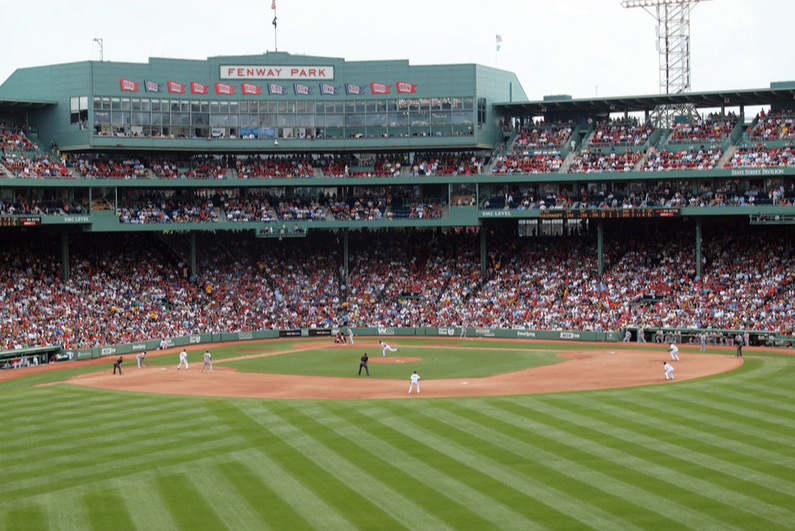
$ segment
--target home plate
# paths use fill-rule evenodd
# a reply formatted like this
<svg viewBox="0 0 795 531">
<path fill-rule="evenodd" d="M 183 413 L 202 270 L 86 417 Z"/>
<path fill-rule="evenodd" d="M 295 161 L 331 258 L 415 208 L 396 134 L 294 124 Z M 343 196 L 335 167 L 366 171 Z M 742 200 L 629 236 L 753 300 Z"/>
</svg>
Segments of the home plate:
<svg viewBox="0 0 795 531">
<path fill-rule="evenodd" d="M 461 385 L 466 385 L 469 383 L 467 382 L 461 382 Z"/>
<path fill-rule="evenodd" d="M 167 370 L 165 367 L 160 369 L 164 371 Z"/>
</svg>

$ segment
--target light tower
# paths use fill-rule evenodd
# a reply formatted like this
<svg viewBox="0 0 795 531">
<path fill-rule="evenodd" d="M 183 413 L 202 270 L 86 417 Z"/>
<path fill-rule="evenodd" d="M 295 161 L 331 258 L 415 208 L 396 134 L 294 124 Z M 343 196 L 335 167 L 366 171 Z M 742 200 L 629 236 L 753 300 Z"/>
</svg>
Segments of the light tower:
<svg viewBox="0 0 795 531">
<path fill-rule="evenodd" d="M 659 56 L 659 82 L 661 94 L 676 94 L 689 92 L 691 88 L 690 35 L 690 12 L 695 5 L 704 0 L 621 0 L 622 8 L 642 8 L 654 17 L 657 22 L 656 33 Z M 698 113 L 692 105 L 662 105 L 655 108 L 652 118 L 654 125 L 658 127 L 671 127 L 677 115 L 684 115 L 690 118 L 698 118 Z"/>
</svg>

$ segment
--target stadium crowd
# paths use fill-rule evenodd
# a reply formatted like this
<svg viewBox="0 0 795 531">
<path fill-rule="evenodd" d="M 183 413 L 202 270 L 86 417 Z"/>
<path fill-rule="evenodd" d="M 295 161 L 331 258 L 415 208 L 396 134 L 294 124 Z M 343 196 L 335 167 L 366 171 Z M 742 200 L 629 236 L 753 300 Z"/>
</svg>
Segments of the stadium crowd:
<svg viewBox="0 0 795 531">
<path fill-rule="evenodd" d="M 338 234 L 316 231 L 294 242 L 259 241 L 249 233 L 199 233 L 198 275 L 191 278 L 186 258 L 151 234 L 76 235 L 70 245 L 70 279 L 61 281 L 60 240 L 8 238 L 0 247 L 0 350 L 55 343 L 70 349 L 200 333 L 284 328 L 346 326 L 457 326 L 554 330 L 617 331 L 629 326 L 684 328 L 743 329 L 789 333 L 795 328 L 795 249 L 791 232 L 785 229 L 730 232 L 714 228 L 703 246 L 703 275 L 696 276 L 693 236 L 682 229 L 658 230 L 652 234 L 616 233 L 606 246 L 604 275 L 598 277 L 595 236 L 584 231 L 578 236 L 526 238 L 518 241 L 512 235 L 488 234 L 487 270 L 481 274 L 479 234 L 475 231 L 380 230 L 350 232 L 350 271 L 343 270 L 342 247 Z"/>
</svg>

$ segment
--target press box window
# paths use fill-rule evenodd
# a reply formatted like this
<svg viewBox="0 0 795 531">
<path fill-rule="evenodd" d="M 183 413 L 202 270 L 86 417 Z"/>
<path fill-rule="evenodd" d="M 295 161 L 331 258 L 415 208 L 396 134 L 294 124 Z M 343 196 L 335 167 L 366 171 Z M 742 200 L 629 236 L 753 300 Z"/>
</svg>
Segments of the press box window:
<svg viewBox="0 0 795 531">
<path fill-rule="evenodd" d="M 86 122 L 88 118 L 88 99 L 86 95 L 81 97 L 70 97 L 70 122 L 73 124 Z"/>
</svg>

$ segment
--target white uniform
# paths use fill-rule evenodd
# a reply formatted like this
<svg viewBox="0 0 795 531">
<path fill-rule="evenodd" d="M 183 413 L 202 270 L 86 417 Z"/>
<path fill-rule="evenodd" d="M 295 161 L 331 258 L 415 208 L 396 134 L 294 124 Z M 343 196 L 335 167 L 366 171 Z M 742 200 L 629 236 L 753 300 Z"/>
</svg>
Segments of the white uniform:
<svg viewBox="0 0 795 531">
<path fill-rule="evenodd" d="M 168 344 L 166 340 L 167 339 L 162 339 L 159 347 L 160 349 L 164 349 L 168 348 Z"/>
<path fill-rule="evenodd" d="M 393 349 L 392 347 L 385 343 L 380 341 L 379 343 L 380 343 L 383 348 L 382 353 L 384 358 L 387 350 L 392 351 L 399 351 L 399 349 Z"/>
<path fill-rule="evenodd" d="M 144 352 L 140 353 L 136 356 L 137 364 L 138 368 L 140 369 L 146 367 L 143 363 L 146 354 L 145 350 Z"/>
<path fill-rule="evenodd" d="M 420 376 L 415 372 L 413 373 L 411 377 L 411 381 L 409 390 L 409 394 L 411 393 L 412 389 L 412 388 L 416 386 L 417 392 L 419 395 L 420 391 L 419 384 Z"/>
<path fill-rule="evenodd" d="M 674 379 L 673 370 L 674 372 L 674 367 L 669 364 L 670 363 L 664 362 L 664 367 L 666 380 L 670 379 L 672 380 Z"/>
<path fill-rule="evenodd" d="M 185 350 L 183 349 L 184 350 L 180 352 L 179 357 L 180 361 L 177 369 L 178 371 L 181 367 L 184 362 L 184 364 L 187 371 L 189 369 L 188 365 L 187 354 Z"/>
<path fill-rule="evenodd" d="M 347 331 L 349 338 L 349 340 L 350 344 L 354 344 L 353 333 L 353 331 L 349 328 L 348 327 Z"/>
<path fill-rule="evenodd" d="M 671 354 L 672 360 L 676 360 L 679 361 L 680 359 L 678 355 L 678 348 L 673 342 L 670 346 L 669 350 Z"/>
<path fill-rule="evenodd" d="M 461 331 L 460 339 L 465 339 L 467 338 L 466 327 L 466 323 L 462 324 Z"/>
<path fill-rule="evenodd" d="M 205 366 L 209 365 L 210 370 L 211 374 L 213 371 L 212 364 L 212 360 L 211 362 L 212 357 L 208 349 L 203 356 L 203 363 L 202 368 L 200 372 L 203 372 Z"/>
<path fill-rule="evenodd" d="M 626 342 L 630 342 L 631 340 L 631 331 L 628 329 L 627 328 L 623 341 Z"/>
</svg>

